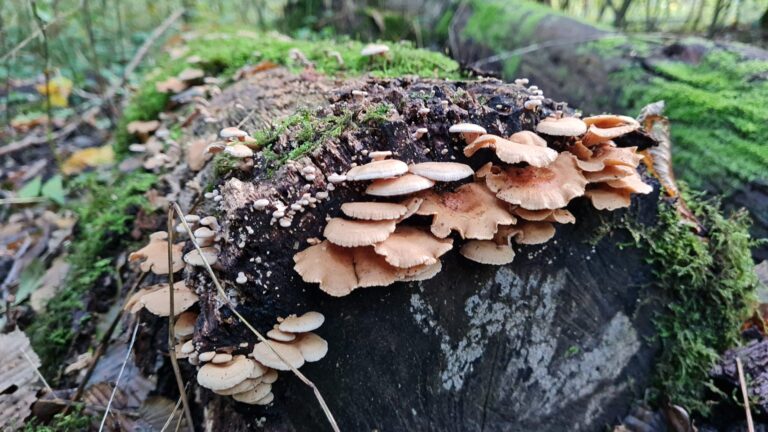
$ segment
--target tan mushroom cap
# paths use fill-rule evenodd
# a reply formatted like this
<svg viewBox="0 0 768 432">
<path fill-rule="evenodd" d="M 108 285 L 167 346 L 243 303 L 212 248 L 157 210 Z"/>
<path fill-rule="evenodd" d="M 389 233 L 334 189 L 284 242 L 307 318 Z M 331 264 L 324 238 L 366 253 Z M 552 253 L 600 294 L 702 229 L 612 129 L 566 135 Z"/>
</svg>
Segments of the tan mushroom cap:
<svg viewBox="0 0 768 432">
<path fill-rule="evenodd" d="M 187 68 L 180 72 L 177 76 L 177 78 L 183 81 L 192 81 L 197 80 L 202 78 L 206 75 L 203 70 L 195 68 Z"/>
<path fill-rule="evenodd" d="M 515 255 L 514 251 L 508 244 L 500 245 L 491 240 L 469 240 L 461 247 L 460 252 L 463 256 L 473 261 L 484 264 L 495 265 L 503 265 L 511 263 L 514 259 Z"/>
<path fill-rule="evenodd" d="M 599 184 L 588 189 L 585 194 L 589 199 L 594 207 L 599 210 L 605 210 L 612 211 L 621 208 L 628 208 L 631 204 L 631 193 L 625 189 L 618 189 L 612 188 L 604 184 Z"/>
<path fill-rule="evenodd" d="M 360 56 L 368 56 L 383 55 L 389 52 L 390 48 L 384 44 L 368 44 L 361 49 Z"/>
<path fill-rule="evenodd" d="M 418 210 L 424 200 L 423 198 L 419 197 L 411 197 L 399 203 L 407 208 L 405 215 L 404 213 L 397 221 L 399 223 L 408 218 L 414 215 Z"/>
<path fill-rule="evenodd" d="M 164 275 L 169 273 L 168 261 L 167 236 L 166 232 L 162 231 L 151 234 L 149 243 L 142 248 L 130 254 L 128 258 L 130 262 L 143 260 L 140 264 L 140 268 L 142 272 L 152 271 L 152 273 L 159 275 Z M 179 271 L 184 267 L 184 263 L 182 259 L 182 254 L 185 242 L 172 244 L 172 265 L 171 270 L 175 273 Z"/>
<path fill-rule="evenodd" d="M 513 223 L 517 220 L 507 211 L 507 206 L 496 198 L 486 187 L 479 183 L 471 183 L 460 186 L 456 191 L 440 194 L 429 192 L 423 195 L 424 200 L 416 214 L 425 216 L 434 215 L 431 227 L 432 234 L 440 238 L 446 238 L 452 231 L 457 231 L 464 239 L 492 239 L 499 225 L 508 225 Z"/>
<path fill-rule="evenodd" d="M 231 354 L 227 353 L 216 353 L 212 359 L 211 358 L 211 362 L 215 364 L 219 364 L 226 363 L 232 360 L 233 356 Z"/>
<path fill-rule="evenodd" d="M 430 265 L 436 263 L 439 257 L 452 249 L 453 239 L 440 239 L 425 231 L 413 227 L 401 226 L 385 240 L 373 246 L 376 253 L 383 256 L 390 265 L 401 268 L 408 268 L 421 265 Z"/>
<path fill-rule="evenodd" d="M 208 351 L 206 352 L 200 353 L 198 356 L 199 361 L 202 362 L 208 362 L 212 360 L 216 355 L 216 351 Z"/>
<path fill-rule="evenodd" d="M 459 124 L 452 125 L 449 129 L 449 133 L 459 133 L 468 145 L 469 144 L 482 135 L 487 134 L 486 129 L 478 125 L 470 123 L 457 123 Z"/>
<path fill-rule="evenodd" d="M 462 163 L 452 162 L 424 162 L 410 165 L 409 169 L 411 173 L 418 175 L 431 180 L 445 182 L 457 181 L 474 175 L 474 170 L 468 165 Z"/>
<path fill-rule="evenodd" d="M 224 147 L 224 152 L 236 158 L 246 158 L 251 157 L 254 155 L 253 151 L 248 146 L 238 143 L 228 145 Z"/>
<path fill-rule="evenodd" d="M 294 255 L 294 269 L 306 283 L 318 283 L 321 290 L 333 296 L 343 296 L 348 294 L 357 287 L 358 280 L 355 271 L 353 250 L 335 245 L 326 240 L 312 246 Z"/>
<path fill-rule="evenodd" d="M 424 273 L 426 266 L 416 266 L 408 268 L 398 268 L 387 263 L 383 256 L 377 254 L 372 247 L 360 247 L 354 249 L 355 268 L 358 278 L 358 287 L 387 286 L 399 281 L 407 280 L 418 274 Z"/>
<path fill-rule="evenodd" d="M 292 315 L 286 318 L 280 323 L 278 327 L 280 331 L 292 333 L 304 333 L 318 329 L 324 322 L 325 318 L 320 312 L 310 311 L 300 316 Z"/>
<path fill-rule="evenodd" d="M 408 208 L 401 204 L 393 203 L 371 202 L 349 202 L 341 205 L 341 209 L 344 214 L 355 219 L 380 221 L 378 220 L 390 220 L 400 218 L 406 214 Z"/>
<path fill-rule="evenodd" d="M 158 92 L 163 93 L 179 93 L 185 90 L 189 86 L 184 81 L 176 77 L 170 77 L 162 81 L 160 81 L 155 84 L 155 88 Z"/>
<path fill-rule="evenodd" d="M 193 335 L 198 314 L 194 312 L 186 311 L 179 315 L 174 325 L 174 333 L 177 338 L 185 338 Z"/>
<path fill-rule="evenodd" d="M 210 158 L 209 154 L 205 151 L 208 145 L 207 141 L 204 139 L 193 139 L 187 148 L 186 155 L 186 161 L 191 171 L 198 171 L 202 169 Z"/>
<path fill-rule="evenodd" d="M 598 183 L 616 180 L 630 176 L 636 172 L 635 168 L 624 166 L 614 165 L 612 166 L 607 166 L 600 171 L 594 172 L 584 172 L 585 177 L 589 183 Z"/>
<path fill-rule="evenodd" d="M 395 231 L 396 221 L 392 220 L 374 221 L 349 220 L 340 218 L 332 218 L 327 224 L 324 230 L 323 235 L 331 242 L 337 245 L 345 247 L 352 247 L 373 245 L 386 239 L 389 235 Z"/>
<path fill-rule="evenodd" d="M 154 289 L 140 297 L 139 302 L 145 308 L 155 315 L 166 317 L 170 314 L 170 288 L 168 284 L 159 284 L 149 289 L 159 287 L 159 289 Z M 173 284 L 174 296 L 174 314 L 178 315 L 192 306 L 198 301 L 198 296 L 190 289 L 185 285 L 184 281 L 180 281 Z"/>
<path fill-rule="evenodd" d="M 482 179 L 489 175 L 493 173 L 497 173 L 501 170 L 499 168 L 494 166 L 492 162 L 488 162 L 478 169 L 475 173 L 476 179 Z"/>
<path fill-rule="evenodd" d="M 219 133 L 220 137 L 227 139 L 230 138 L 243 138 L 248 136 L 248 133 L 236 127 L 228 127 L 222 129 Z"/>
<path fill-rule="evenodd" d="M 252 357 L 257 361 L 267 367 L 278 370 L 287 371 L 292 369 L 287 365 L 267 346 L 265 342 L 260 342 L 253 347 Z M 299 350 L 294 344 L 275 341 L 268 342 L 289 364 L 295 368 L 300 368 L 305 362 L 304 358 Z"/>
<path fill-rule="evenodd" d="M 519 205 L 528 210 L 553 209 L 565 207 L 571 199 L 583 195 L 587 181 L 576 165 L 576 158 L 572 154 L 564 152 L 559 154 L 556 160 L 549 166 L 543 168 L 531 167 L 519 168 L 511 167 L 496 174 L 489 175 L 485 178 L 488 188 L 495 193 L 498 198 L 512 204 Z"/>
<path fill-rule="evenodd" d="M 589 125 L 587 132 L 583 139 L 584 144 L 588 146 L 608 141 L 639 129 L 640 125 L 638 121 L 630 117 L 615 115 L 601 115 L 585 118 L 584 122 Z"/>
<path fill-rule="evenodd" d="M 256 385 L 253 389 L 241 393 L 237 393 L 232 395 L 233 399 L 239 402 L 249 404 L 255 404 L 262 399 L 271 393 L 271 384 L 261 383 Z"/>
<path fill-rule="evenodd" d="M 433 264 L 424 266 L 419 266 L 419 269 L 417 271 L 413 271 L 408 275 L 403 276 L 400 280 L 406 282 L 417 281 L 421 281 L 430 279 L 437 275 L 442 269 L 442 264 L 439 260 Z"/>
<path fill-rule="evenodd" d="M 530 210 L 519 207 L 514 210 L 514 214 L 521 217 L 523 219 L 529 221 L 538 221 L 555 222 L 563 224 L 575 223 L 575 218 L 573 214 L 566 209 L 554 209 Z"/>
<path fill-rule="evenodd" d="M 537 146 L 544 147 L 548 146 L 546 140 L 535 133 L 531 131 L 524 130 L 513 134 L 508 138 L 509 140 L 520 144 Z"/>
<path fill-rule="evenodd" d="M 127 124 L 127 131 L 132 134 L 147 134 L 156 130 L 160 127 L 160 122 L 157 120 L 143 121 L 133 121 Z"/>
<path fill-rule="evenodd" d="M 219 364 L 207 363 L 198 370 L 197 379 L 198 383 L 202 386 L 215 391 L 230 388 L 243 381 L 248 378 L 254 366 L 252 361 L 243 355 L 236 355 L 230 362 Z"/>
<path fill-rule="evenodd" d="M 535 130 L 540 133 L 552 136 L 558 136 L 573 137 L 583 135 L 587 130 L 587 125 L 581 119 L 574 117 L 548 117 L 539 122 Z"/>
<path fill-rule="evenodd" d="M 275 397 L 273 392 L 269 392 L 265 397 L 254 402 L 254 405 L 259 405 L 263 406 L 268 405 L 273 402 Z"/>
<path fill-rule="evenodd" d="M 399 176 L 408 172 L 408 165 L 400 160 L 390 159 L 384 159 L 370 162 L 366 164 L 354 167 L 349 170 L 346 175 L 346 179 L 350 181 L 362 181 L 389 178 Z"/>
<path fill-rule="evenodd" d="M 280 330 L 276 327 L 268 331 L 266 336 L 271 339 L 282 342 L 288 342 L 292 341 L 296 338 L 296 334 L 284 332 Z"/>
<path fill-rule="evenodd" d="M 368 157 L 373 161 L 377 161 L 386 159 L 388 157 L 392 156 L 392 151 L 372 151 L 368 153 Z"/>
<path fill-rule="evenodd" d="M 314 333 L 306 333 L 295 343 L 304 358 L 306 362 L 315 362 L 324 358 L 328 351 L 328 344 L 326 340 Z"/>
<path fill-rule="evenodd" d="M 366 194 L 385 197 L 403 195 L 412 193 L 431 188 L 434 184 L 434 181 L 428 179 L 414 174 L 408 174 L 392 179 L 379 179 L 370 184 L 366 190 Z"/>
<path fill-rule="evenodd" d="M 274 383 L 278 378 L 278 373 L 276 370 L 272 369 L 267 369 L 267 371 L 261 377 L 262 382 L 270 384 Z"/>
<path fill-rule="evenodd" d="M 567 150 L 578 157 L 578 159 L 584 161 L 588 160 L 592 157 L 593 153 L 590 149 L 583 144 L 581 140 L 578 140 L 568 146 Z"/>
<path fill-rule="evenodd" d="M 479 137 L 464 149 L 464 154 L 469 157 L 473 155 L 476 151 L 482 148 L 489 148 L 494 149 L 498 158 L 507 163 L 513 164 L 523 162 L 536 167 L 543 167 L 548 165 L 554 161 L 558 155 L 557 151 L 549 148 L 536 145 L 531 145 L 523 144 L 504 139 L 495 135 L 486 134 Z"/>
<path fill-rule="evenodd" d="M 262 383 L 261 379 L 257 378 L 256 379 L 248 378 L 232 387 L 220 390 L 214 390 L 214 393 L 225 396 L 230 396 L 235 394 L 240 393 L 246 392 L 253 389 L 258 385 Z"/>
<path fill-rule="evenodd" d="M 183 256 L 183 261 L 193 266 L 197 266 L 204 267 L 204 263 L 199 252 L 195 249 L 194 249 Z M 201 247 L 200 249 L 209 265 L 213 265 L 217 262 L 219 250 L 215 247 Z"/>
<path fill-rule="evenodd" d="M 610 187 L 629 190 L 632 193 L 648 194 L 652 192 L 653 188 L 651 185 L 644 183 L 639 174 L 635 171 L 630 175 L 616 180 L 608 181 L 607 183 Z"/>
<path fill-rule="evenodd" d="M 517 225 L 517 227 L 520 231 L 515 237 L 515 241 L 520 244 L 532 245 L 545 243 L 555 236 L 556 230 L 553 224 L 549 222 L 541 221 L 540 222 L 526 221 Z"/>
<path fill-rule="evenodd" d="M 637 153 L 637 147 L 617 147 L 608 143 L 601 143 L 593 148 L 593 150 L 588 158 L 583 160 L 577 160 L 577 164 L 582 171 L 594 172 L 599 171 L 608 166 L 616 166 L 637 167 L 643 158 L 643 155 Z"/>
</svg>

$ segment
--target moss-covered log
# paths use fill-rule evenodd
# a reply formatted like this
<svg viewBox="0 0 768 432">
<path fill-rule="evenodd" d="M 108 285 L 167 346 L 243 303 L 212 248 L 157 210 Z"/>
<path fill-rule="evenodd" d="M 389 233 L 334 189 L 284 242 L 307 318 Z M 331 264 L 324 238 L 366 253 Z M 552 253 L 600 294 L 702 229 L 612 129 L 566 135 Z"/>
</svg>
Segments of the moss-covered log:
<svg viewBox="0 0 768 432">
<path fill-rule="evenodd" d="M 671 39 L 650 35 L 626 35 L 558 14 L 542 5 L 526 1 L 469 1 L 450 15 L 449 39 L 453 55 L 465 66 L 478 71 L 501 75 L 508 79 L 526 77 L 544 90 L 545 94 L 558 100 L 576 101 L 586 115 L 610 110 L 635 112 L 644 105 L 659 100 L 666 100 L 666 112 L 672 123 L 673 154 L 676 170 L 681 178 L 694 187 L 725 195 L 727 205 L 748 207 L 755 222 L 753 234 L 759 237 L 768 237 L 768 169 L 768 130 L 765 126 L 768 110 L 762 101 L 768 100 L 768 52 L 744 45 L 717 43 L 699 38 Z M 764 246 L 754 251 L 759 259 L 768 259 L 768 249 Z"/>
</svg>

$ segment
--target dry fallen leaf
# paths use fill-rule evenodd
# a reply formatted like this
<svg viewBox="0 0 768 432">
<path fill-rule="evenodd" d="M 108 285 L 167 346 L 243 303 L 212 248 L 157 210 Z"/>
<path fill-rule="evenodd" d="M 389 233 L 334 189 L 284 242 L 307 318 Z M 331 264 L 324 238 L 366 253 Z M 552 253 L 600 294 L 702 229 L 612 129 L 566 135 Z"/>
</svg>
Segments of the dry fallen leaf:
<svg viewBox="0 0 768 432">
<path fill-rule="evenodd" d="M 107 165 L 113 163 L 114 159 L 114 154 L 111 146 L 108 144 L 100 147 L 93 147 L 80 150 L 72 154 L 63 164 L 61 170 L 63 174 L 68 175 L 76 174 L 87 168 Z"/>
<path fill-rule="evenodd" d="M 70 267 L 63 256 L 56 258 L 43 276 L 40 282 L 40 286 L 30 295 L 30 305 L 35 312 L 40 313 L 44 311 L 48 302 L 57 292 L 68 272 Z"/>
<path fill-rule="evenodd" d="M 73 84 L 72 81 L 65 77 L 61 76 L 53 77 L 48 83 L 47 88 L 45 83 L 36 86 L 37 91 L 43 96 L 48 95 L 52 106 L 57 107 L 68 107 L 68 98 L 71 92 Z"/>
<path fill-rule="evenodd" d="M 24 420 L 31 412 L 31 406 L 37 399 L 36 395 L 40 387 L 37 383 L 38 379 L 36 370 L 41 364 L 39 357 L 32 349 L 28 338 L 21 330 L 17 329 L 12 332 L 0 336 L 0 362 L 3 366 L 0 370 L 0 430 L 6 431 L 15 430 L 24 425 Z"/>
</svg>

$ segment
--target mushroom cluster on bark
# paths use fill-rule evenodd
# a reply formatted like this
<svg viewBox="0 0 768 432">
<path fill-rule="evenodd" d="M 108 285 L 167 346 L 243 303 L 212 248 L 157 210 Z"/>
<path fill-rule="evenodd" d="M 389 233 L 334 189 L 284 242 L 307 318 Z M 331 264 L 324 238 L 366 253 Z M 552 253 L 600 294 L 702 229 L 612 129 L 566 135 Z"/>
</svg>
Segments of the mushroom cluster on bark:
<svg viewBox="0 0 768 432">
<path fill-rule="evenodd" d="M 612 140 L 639 128 L 639 122 L 626 116 L 603 115 L 582 119 L 557 113 L 540 121 L 534 131 L 523 130 L 506 137 L 488 134 L 483 126 L 469 123 L 454 124 L 448 131 L 460 136 L 465 143 L 463 154 L 468 158 L 492 150 L 495 159 L 475 171 L 467 164 L 456 162 L 425 162 L 413 164 L 379 155 L 369 163 L 351 168 L 343 177 L 345 181 L 371 181 L 364 192 L 380 200 L 344 203 L 340 210 L 344 214 L 329 218 L 323 233 L 325 240 L 319 241 L 294 255 L 295 269 L 305 282 L 318 283 L 321 290 L 333 296 L 346 296 L 356 288 L 389 285 L 399 281 L 425 280 L 434 276 L 441 270 L 440 257 L 454 247 L 454 232 L 462 242 L 458 250 L 464 257 L 482 264 L 503 265 L 514 261 L 516 244 L 528 245 L 545 243 L 556 234 L 555 224 L 575 223 L 575 218 L 566 208 L 570 201 L 585 195 L 597 210 L 612 210 L 629 206 L 632 193 L 651 193 L 652 187 L 642 181 L 637 169 L 642 157 L 635 147 L 617 147 Z M 428 226 L 413 215 L 431 218 Z"/>
</svg>

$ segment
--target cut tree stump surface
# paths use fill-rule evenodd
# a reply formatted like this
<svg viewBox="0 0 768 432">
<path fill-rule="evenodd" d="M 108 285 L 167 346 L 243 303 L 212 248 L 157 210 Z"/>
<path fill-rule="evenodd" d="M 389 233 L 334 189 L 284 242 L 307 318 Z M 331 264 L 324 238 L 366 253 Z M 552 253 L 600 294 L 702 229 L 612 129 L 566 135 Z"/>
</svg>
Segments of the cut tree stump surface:
<svg viewBox="0 0 768 432">
<path fill-rule="evenodd" d="M 659 308 L 661 294 L 653 286 L 652 272 L 642 250 L 619 245 L 632 242 L 628 231 L 611 228 L 628 219 L 642 225 L 655 225 L 659 188 L 652 179 L 656 192 L 634 198 L 630 209 L 608 213 L 596 211 L 584 198 L 575 199 L 569 207 L 576 217 L 576 225 L 558 225 L 556 238 L 543 245 L 519 247 L 514 263 L 497 268 L 467 261 L 454 250 L 444 257 L 442 271 L 430 281 L 356 290 L 344 298 L 332 298 L 313 284 L 304 284 L 293 269 L 293 255 L 308 246 L 307 238 L 321 236 L 326 216 L 339 216 L 341 202 L 367 200 L 363 192 L 367 182 L 340 183 L 327 199 L 296 215 L 289 229 L 270 224 L 272 208 L 256 212 L 251 203 L 259 197 L 290 204 L 307 192 L 326 190 L 326 175 L 346 172 L 353 162 L 364 163 L 363 150 L 389 150 L 406 163 L 431 160 L 468 162 L 476 169 L 488 160 L 464 158 L 458 138 L 447 133 L 449 125 L 470 120 L 501 136 L 528 129 L 554 108 L 550 100 L 536 116 L 521 107 L 528 94 L 521 88 L 498 81 L 452 82 L 408 78 L 396 80 L 364 80 L 338 83 L 307 104 L 296 94 L 284 113 L 303 105 L 311 107 L 313 119 L 352 114 L 341 136 L 329 138 L 301 158 L 278 167 L 260 153 L 251 172 L 238 171 L 218 181 L 222 198 L 219 217 L 224 237 L 217 273 L 242 314 L 262 332 L 269 330 L 277 317 L 314 310 L 325 314 L 325 324 L 316 332 L 329 342 L 329 354 L 319 362 L 305 365 L 301 370 L 318 385 L 343 430 L 431 430 L 454 431 L 602 430 L 624 415 L 648 384 L 656 347 L 649 341 L 655 330 L 650 318 Z M 289 373 L 282 373 L 273 387 L 275 402 L 268 407 L 251 407 L 201 389 L 201 400 L 208 408 L 206 419 L 214 430 L 247 430 L 261 423 L 268 430 L 316 431 L 329 429 L 312 392 Z M 235 351 L 250 352 L 255 339 L 219 301 L 206 273 L 197 270 L 186 277 L 199 291 L 201 312 L 195 337 L 201 353 L 211 348 L 250 344 Z M 247 111 L 256 108 L 258 119 L 273 106 L 269 96 L 248 99 L 248 95 L 263 95 L 259 75 L 223 92 L 211 105 L 221 118 L 239 121 Z M 278 157 L 291 151 L 299 139 L 296 126 L 279 137 L 271 147 Z M 194 128 L 199 137 L 227 124 L 203 125 L 202 119 Z M 317 178 L 308 182 L 299 174 L 304 165 L 317 167 Z M 618 144 L 653 144 L 646 136 L 634 134 Z M 384 102 L 390 104 L 389 112 L 365 122 Z M 421 140 L 409 136 L 419 126 L 430 130 Z M 206 202 L 197 214 L 213 214 L 214 202 Z M 234 112 L 228 99 L 237 97 L 243 107 Z M 233 282 L 240 271 L 249 279 L 243 285 Z M 352 89 L 369 92 L 364 98 L 352 96 Z M 424 106 L 432 111 L 425 117 L 417 113 Z M 267 71 L 264 76 L 271 79 L 282 71 Z M 211 176 L 210 167 L 201 176 Z"/>
</svg>

